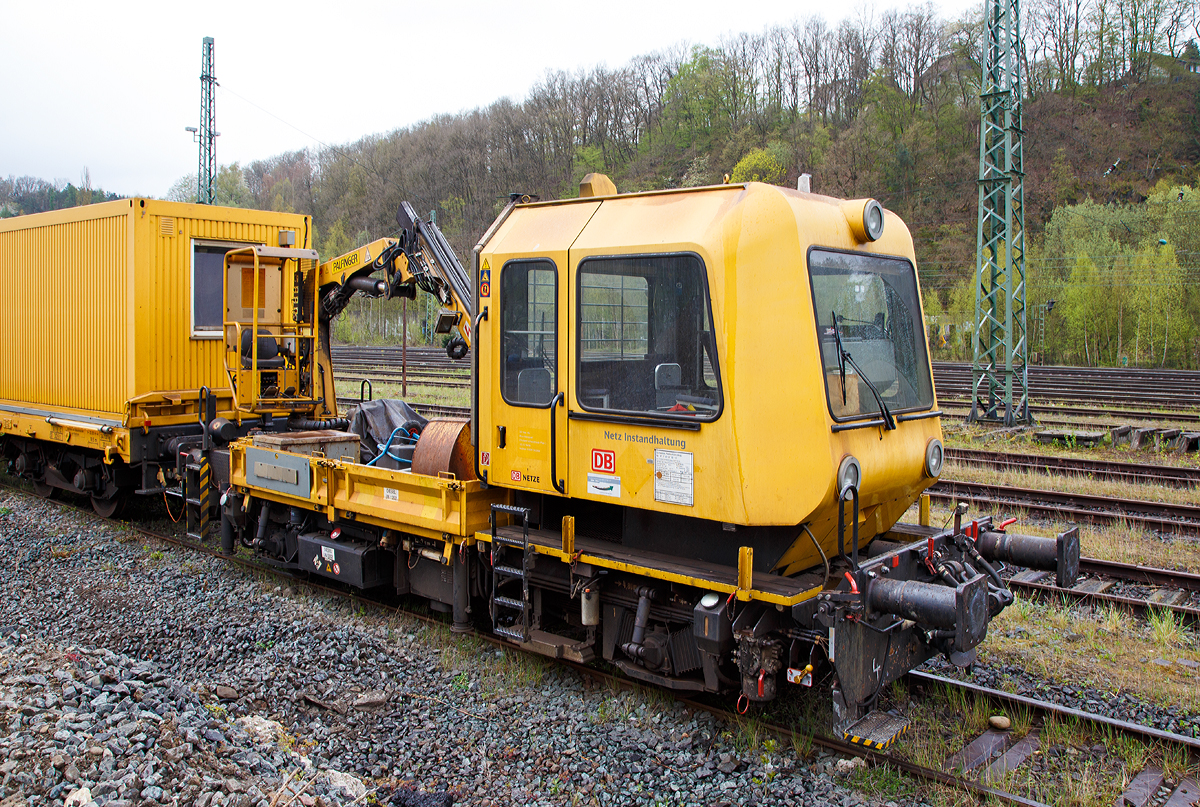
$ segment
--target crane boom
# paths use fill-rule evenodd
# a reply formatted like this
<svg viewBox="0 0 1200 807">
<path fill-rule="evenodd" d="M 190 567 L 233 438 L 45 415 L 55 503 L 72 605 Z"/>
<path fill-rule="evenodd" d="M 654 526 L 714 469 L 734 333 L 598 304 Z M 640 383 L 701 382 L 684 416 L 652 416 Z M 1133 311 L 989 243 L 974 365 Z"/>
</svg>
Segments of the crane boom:
<svg viewBox="0 0 1200 807">
<path fill-rule="evenodd" d="M 331 259 L 318 267 L 318 286 L 322 291 L 320 315 L 325 322 L 339 315 L 356 292 L 373 297 L 414 299 L 418 288 L 438 298 L 441 307 L 434 333 L 453 334 L 446 350 L 452 358 L 462 358 L 470 348 L 472 340 L 471 323 L 474 306 L 470 277 L 459 261 L 448 241 L 434 223 L 421 220 L 408 202 L 403 202 L 396 216 L 400 229 L 399 238 L 382 238 Z M 374 277 L 379 270 L 384 272 L 384 277 Z"/>
</svg>

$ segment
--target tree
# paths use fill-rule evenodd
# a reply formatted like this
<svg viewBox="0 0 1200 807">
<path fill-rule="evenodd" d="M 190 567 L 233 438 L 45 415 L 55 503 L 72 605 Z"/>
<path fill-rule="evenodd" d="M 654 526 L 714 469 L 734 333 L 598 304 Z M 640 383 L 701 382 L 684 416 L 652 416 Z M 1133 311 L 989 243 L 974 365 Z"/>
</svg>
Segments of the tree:
<svg viewBox="0 0 1200 807">
<path fill-rule="evenodd" d="M 776 157 L 765 149 L 752 149 L 736 164 L 731 173 L 731 181 L 736 182 L 761 182 L 773 184 L 777 184 L 784 178 L 786 170 Z"/>
</svg>

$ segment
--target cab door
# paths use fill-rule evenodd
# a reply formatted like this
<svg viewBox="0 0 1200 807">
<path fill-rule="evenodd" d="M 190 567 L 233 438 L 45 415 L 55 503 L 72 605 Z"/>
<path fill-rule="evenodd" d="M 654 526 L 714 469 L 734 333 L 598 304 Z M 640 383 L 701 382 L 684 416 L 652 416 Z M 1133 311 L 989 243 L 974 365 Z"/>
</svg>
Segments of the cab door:
<svg viewBox="0 0 1200 807">
<path fill-rule="evenodd" d="M 479 353 L 479 460 L 491 484 L 517 489 L 567 495 L 567 410 L 565 398 L 568 367 L 567 250 L 599 205 L 598 201 L 517 208 L 481 253 L 479 305 L 489 307 L 488 318 L 477 336 Z"/>
</svg>

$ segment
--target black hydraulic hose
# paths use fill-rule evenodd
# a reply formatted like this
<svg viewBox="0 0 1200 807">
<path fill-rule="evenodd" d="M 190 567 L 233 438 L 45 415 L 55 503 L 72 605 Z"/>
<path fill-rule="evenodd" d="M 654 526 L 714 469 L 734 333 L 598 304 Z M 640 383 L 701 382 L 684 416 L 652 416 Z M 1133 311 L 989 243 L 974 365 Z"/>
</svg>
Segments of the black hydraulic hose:
<svg viewBox="0 0 1200 807">
<path fill-rule="evenodd" d="M 346 431 L 349 427 L 349 420 L 345 418 L 332 418 L 328 419 L 301 419 L 289 421 L 289 427 L 294 430 L 304 431 L 313 430 L 327 430 Z"/>
</svg>

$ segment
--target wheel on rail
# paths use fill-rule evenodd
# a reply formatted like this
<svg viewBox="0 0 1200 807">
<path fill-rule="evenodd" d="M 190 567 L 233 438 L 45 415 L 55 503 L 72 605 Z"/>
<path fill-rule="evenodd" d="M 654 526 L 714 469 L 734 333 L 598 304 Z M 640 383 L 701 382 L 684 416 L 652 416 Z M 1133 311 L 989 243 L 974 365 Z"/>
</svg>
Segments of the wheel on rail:
<svg viewBox="0 0 1200 807">
<path fill-rule="evenodd" d="M 120 514 L 123 510 L 127 500 L 127 496 L 123 492 L 119 492 L 107 498 L 101 498 L 94 496 L 91 497 L 91 501 L 94 511 L 100 516 L 104 518 L 112 518 Z"/>
<path fill-rule="evenodd" d="M 35 494 L 44 499 L 57 499 L 61 493 L 61 489 L 42 480 L 32 480 L 32 487 Z"/>
</svg>

